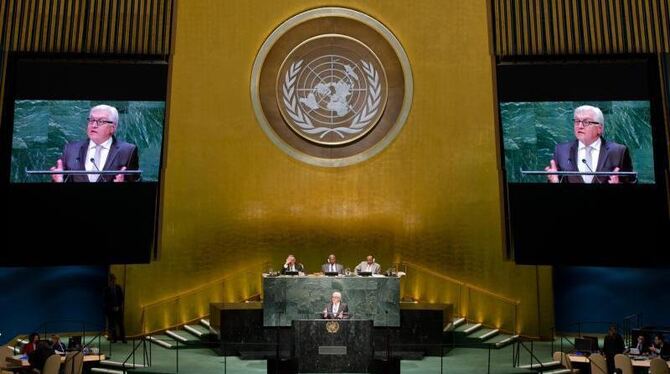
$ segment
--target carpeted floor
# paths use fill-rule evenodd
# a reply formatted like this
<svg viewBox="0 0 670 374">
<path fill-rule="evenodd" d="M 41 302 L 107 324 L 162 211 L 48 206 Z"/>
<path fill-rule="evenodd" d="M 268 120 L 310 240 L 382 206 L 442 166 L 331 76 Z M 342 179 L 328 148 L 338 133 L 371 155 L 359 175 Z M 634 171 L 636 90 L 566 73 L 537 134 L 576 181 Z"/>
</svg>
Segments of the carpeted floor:
<svg viewBox="0 0 670 374">
<path fill-rule="evenodd" d="M 179 363 L 178 373 L 182 374 L 245 373 L 266 373 L 266 362 L 261 360 L 241 360 L 236 357 L 225 357 L 219 356 L 210 348 L 200 348 L 180 349 L 177 356 L 177 351 L 165 349 L 154 345 L 151 347 L 152 367 L 140 371 L 155 373 L 176 373 L 177 359 Z M 488 349 L 459 348 L 453 350 L 443 357 L 428 357 L 421 360 L 406 360 L 401 362 L 401 372 L 410 374 L 429 373 L 487 373 L 488 367 Z M 512 345 L 502 349 L 491 351 L 491 360 L 490 373 L 502 374 L 523 373 L 531 373 L 527 370 L 514 368 L 512 364 Z M 542 361 L 551 361 L 551 342 L 534 342 L 533 347 L 534 354 Z M 112 351 L 112 361 L 124 361 L 132 349 L 132 344 L 113 344 Z M 521 365 L 530 363 L 530 355 L 523 350 L 520 356 Z M 103 353 L 108 353 L 107 345 L 103 345 Z M 141 362 L 141 354 L 136 357 L 137 362 Z M 529 349 L 531 344 L 526 344 Z"/>
</svg>

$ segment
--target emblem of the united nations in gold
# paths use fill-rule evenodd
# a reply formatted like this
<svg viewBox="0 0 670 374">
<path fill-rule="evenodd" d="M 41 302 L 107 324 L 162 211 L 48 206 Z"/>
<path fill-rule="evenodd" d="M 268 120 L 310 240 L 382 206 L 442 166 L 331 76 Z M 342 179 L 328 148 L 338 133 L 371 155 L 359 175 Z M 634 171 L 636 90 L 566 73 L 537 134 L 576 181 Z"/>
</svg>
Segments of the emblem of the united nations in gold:
<svg viewBox="0 0 670 374">
<path fill-rule="evenodd" d="M 326 328 L 327 332 L 333 334 L 338 332 L 340 327 L 338 322 L 334 321 L 330 321 L 326 323 Z"/>
<path fill-rule="evenodd" d="M 382 65 L 373 52 L 358 40 L 341 35 L 321 35 L 305 41 L 288 55 L 279 72 L 277 87 L 278 106 L 285 121 L 297 134 L 312 142 L 327 145 L 338 145 L 352 142 L 368 133 L 377 123 L 381 117 L 386 103 L 388 92 L 385 73 Z"/>
<path fill-rule="evenodd" d="M 406 120 L 411 106 L 413 86 L 409 61 L 402 47 L 390 30 L 370 16 L 350 9 L 330 7 L 313 9 L 294 16 L 277 27 L 261 46 L 252 69 L 251 90 L 255 114 L 263 130 L 276 145 L 292 157 L 314 165 L 335 167 L 348 165 L 365 160 L 382 151 L 398 135 Z"/>
</svg>

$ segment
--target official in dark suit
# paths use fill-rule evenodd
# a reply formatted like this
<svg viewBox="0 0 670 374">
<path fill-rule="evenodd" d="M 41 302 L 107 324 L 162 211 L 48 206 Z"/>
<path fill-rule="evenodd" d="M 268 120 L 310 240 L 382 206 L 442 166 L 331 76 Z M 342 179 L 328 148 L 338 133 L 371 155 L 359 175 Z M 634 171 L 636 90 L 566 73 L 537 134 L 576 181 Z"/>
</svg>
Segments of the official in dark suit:
<svg viewBox="0 0 670 374">
<path fill-rule="evenodd" d="M 301 263 L 297 263 L 294 255 L 289 255 L 287 258 L 285 263 L 282 268 L 280 272 L 281 274 L 285 274 L 287 272 L 294 272 L 296 271 L 300 273 L 304 273 L 304 267 Z"/>
<path fill-rule="evenodd" d="M 327 272 L 336 272 L 340 274 L 344 274 L 344 270 L 343 266 L 336 261 L 336 255 L 332 254 L 328 256 L 327 263 L 322 265 L 322 272 L 326 273 Z"/>
<path fill-rule="evenodd" d="M 116 108 L 106 105 L 97 105 L 90 110 L 87 125 L 87 133 L 88 139 L 69 143 L 65 145 L 61 158 L 57 160 L 56 166 L 51 168 L 52 171 L 69 170 L 103 171 L 108 170 L 139 170 L 139 159 L 137 146 L 119 140 L 114 135 L 118 126 L 118 112 Z M 140 179 L 140 175 L 132 174 L 101 175 L 103 174 L 73 175 L 52 174 L 52 181 L 57 182 L 113 182 L 136 181 Z"/>
<path fill-rule="evenodd" d="M 54 350 L 50 347 L 48 343 L 43 341 L 44 342 L 40 342 L 35 350 L 28 354 L 28 360 L 30 365 L 33 369 L 42 370 L 45 364 L 47 359 L 51 356 L 55 354 Z"/>
<path fill-rule="evenodd" d="M 349 313 L 347 304 L 341 302 L 341 292 L 333 292 L 330 303 L 326 305 L 325 309 L 322 313 L 323 319 L 345 319 L 349 317 Z"/>
<path fill-rule="evenodd" d="M 51 335 L 51 347 L 56 353 L 61 354 L 65 353 L 66 352 L 66 348 L 65 344 L 61 341 L 59 336 L 54 334 L 55 335 Z"/>
<path fill-rule="evenodd" d="M 604 117 L 600 108 L 584 105 L 575 109 L 573 122 L 574 126 L 574 132 L 576 139 L 573 141 L 556 145 L 553 157 L 545 171 L 606 172 L 628 172 L 633 171 L 631 156 L 626 146 L 605 140 L 602 136 L 604 129 Z M 601 184 L 634 183 L 637 179 L 633 177 L 605 176 L 596 177 L 592 175 L 570 176 L 548 175 L 548 181 L 552 183 L 588 183 Z"/>
<path fill-rule="evenodd" d="M 116 282 L 116 277 L 112 274 L 110 274 L 108 280 L 108 284 L 104 291 L 103 299 L 105 315 L 107 320 L 107 326 L 109 334 L 109 338 L 114 344 L 119 338 L 126 344 L 123 307 L 124 307 L 124 294 L 122 289 Z"/>
<path fill-rule="evenodd" d="M 615 355 L 623 353 L 625 349 L 625 345 L 622 336 L 618 334 L 617 329 L 615 325 L 611 325 L 608 329 L 608 334 L 604 337 L 603 353 L 605 356 L 609 372 L 613 372 L 615 367 L 614 358 Z"/>
</svg>

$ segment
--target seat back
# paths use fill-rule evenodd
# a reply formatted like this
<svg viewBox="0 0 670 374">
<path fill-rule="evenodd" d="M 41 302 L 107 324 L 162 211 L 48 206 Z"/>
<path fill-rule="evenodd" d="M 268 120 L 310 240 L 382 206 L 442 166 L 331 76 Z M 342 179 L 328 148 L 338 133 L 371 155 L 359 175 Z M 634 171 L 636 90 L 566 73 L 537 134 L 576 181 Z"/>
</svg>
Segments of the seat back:
<svg viewBox="0 0 670 374">
<path fill-rule="evenodd" d="M 650 374 L 670 374 L 670 369 L 669 369 L 666 361 L 661 358 L 657 357 L 657 358 L 652 359 L 650 363 Z"/>
<path fill-rule="evenodd" d="M 591 373 L 594 374 L 608 374 L 607 368 L 607 364 L 605 359 L 602 355 L 595 353 L 597 354 L 593 354 L 589 357 L 590 361 Z"/>
<path fill-rule="evenodd" d="M 75 352 L 68 352 L 65 361 L 65 367 L 64 374 L 81 374 L 83 366 L 83 354 L 77 351 Z"/>
<path fill-rule="evenodd" d="M 572 366 L 568 356 L 566 353 L 558 351 L 559 352 L 554 352 L 552 357 L 554 361 L 558 361 L 562 367 L 572 370 Z"/>
<path fill-rule="evenodd" d="M 622 354 L 617 354 L 614 356 L 615 368 L 621 370 L 622 374 L 633 374 L 633 368 L 631 359 L 627 356 Z"/>
<path fill-rule="evenodd" d="M 47 359 L 41 372 L 41 374 L 58 374 L 59 372 L 60 367 L 61 363 L 61 358 L 58 354 L 53 354 Z"/>
</svg>

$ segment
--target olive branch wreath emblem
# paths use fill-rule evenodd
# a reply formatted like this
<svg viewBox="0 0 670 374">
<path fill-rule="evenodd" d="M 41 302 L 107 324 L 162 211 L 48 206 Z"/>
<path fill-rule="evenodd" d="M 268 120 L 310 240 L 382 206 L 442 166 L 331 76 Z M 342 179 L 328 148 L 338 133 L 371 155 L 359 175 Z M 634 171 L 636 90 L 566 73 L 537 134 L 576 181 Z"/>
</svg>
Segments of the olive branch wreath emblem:
<svg viewBox="0 0 670 374">
<path fill-rule="evenodd" d="M 334 128 L 320 126 L 318 127 L 314 126 L 310 118 L 303 111 L 298 102 L 296 89 L 297 77 L 302 69 L 303 60 L 299 60 L 291 64 L 286 73 L 284 81 L 282 85 L 283 101 L 287 113 L 293 122 L 302 131 L 308 134 L 320 134 L 318 138 L 322 138 L 329 133 L 334 132 L 342 138 L 346 136 L 342 133 L 351 134 L 355 134 L 361 132 L 372 120 L 378 112 L 381 102 L 381 84 L 378 72 L 374 68 L 372 64 L 365 61 L 361 60 L 361 64 L 368 84 L 366 105 L 354 118 L 348 127 L 341 126 Z"/>
</svg>

